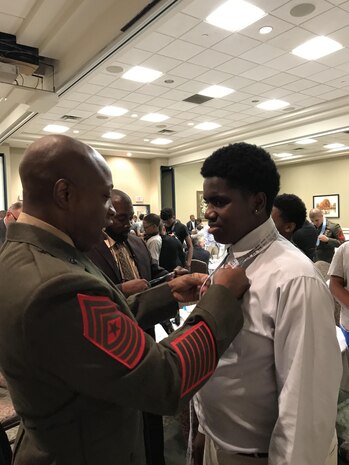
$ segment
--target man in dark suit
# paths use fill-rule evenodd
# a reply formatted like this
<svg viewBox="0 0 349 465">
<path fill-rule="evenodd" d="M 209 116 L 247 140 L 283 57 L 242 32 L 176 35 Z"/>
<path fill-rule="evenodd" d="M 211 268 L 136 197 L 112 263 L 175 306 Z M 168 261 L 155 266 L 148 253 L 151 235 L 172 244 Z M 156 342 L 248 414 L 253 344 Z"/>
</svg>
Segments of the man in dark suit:
<svg viewBox="0 0 349 465">
<path fill-rule="evenodd" d="M 194 230 L 196 230 L 197 224 L 198 224 L 197 220 L 196 220 L 194 215 L 190 215 L 190 221 L 186 223 L 187 228 L 190 233 Z"/>
<path fill-rule="evenodd" d="M 201 236 L 194 236 L 192 237 L 193 249 L 193 259 L 199 260 L 205 262 L 208 266 L 209 264 L 210 254 L 206 249 L 205 251 L 204 246 L 205 242 L 203 237 Z"/>
<path fill-rule="evenodd" d="M 149 288 L 149 280 L 165 275 L 169 272 L 158 265 L 151 257 L 144 241 L 135 235 L 130 233 L 131 223 L 134 214 L 132 201 L 126 193 L 115 189 L 112 192 L 112 204 L 116 211 L 112 225 L 106 228 L 106 233 L 96 245 L 89 251 L 88 256 L 108 277 L 127 296 L 141 292 Z M 143 416 L 144 424 L 144 433 L 147 461 L 147 465 L 165 465 L 164 456 L 163 430 L 162 417 L 145 412 Z M 172 324 L 168 320 L 162 323 L 164 329 L 170 334 L 173 330 Z M 154 328 L 148 328 L 147 332 L 155 338 Z M 171 302 L 162 302 L 163 307 L 174 304 Z"/>
</svg>

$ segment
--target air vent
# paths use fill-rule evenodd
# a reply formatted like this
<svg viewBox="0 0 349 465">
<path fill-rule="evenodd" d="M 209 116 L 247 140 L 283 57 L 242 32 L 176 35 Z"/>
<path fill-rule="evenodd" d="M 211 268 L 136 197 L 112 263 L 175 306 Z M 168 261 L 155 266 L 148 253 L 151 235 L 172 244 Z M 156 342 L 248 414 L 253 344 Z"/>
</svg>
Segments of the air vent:
<svg viewBox="0 0 349 465">
<path fill-rule="evenodd" d="M 167 129 L 163 129 L 157 132 L 160 134 L 165 135 L 176 133 L 174 132 L 176 131 Z"/>
<path fill-rule="evenodd" d="M 198 104 L 202 104 L 208 101 L 214 99 L 211 97 L 209 97 L 197 94 L 195 94 L 182 101 L 192 103 Z"/>
<path fill-rule="evenodd" d="M 291 150 L 298 151 L 305 149 L 302 147 L 295 147 L 297 148 L 294 148 Z"/>
<path fill-rule="evenodd" d="M 64 115 L 60 118 L 66 121 L 77 121 L 83 118 L 73 115 L 66 115 L 68 114 Z"/>
</svg>

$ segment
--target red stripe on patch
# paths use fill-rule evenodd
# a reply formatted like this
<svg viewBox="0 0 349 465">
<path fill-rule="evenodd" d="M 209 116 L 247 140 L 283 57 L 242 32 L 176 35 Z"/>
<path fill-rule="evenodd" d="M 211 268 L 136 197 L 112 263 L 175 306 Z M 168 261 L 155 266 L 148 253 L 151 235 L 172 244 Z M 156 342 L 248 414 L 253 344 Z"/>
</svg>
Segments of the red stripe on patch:
<svg viewBox="0 0 349 465">
<path fill-rule="evenodd" d="M 183 397 L 199 385 L 206 379 L 211 376 L 215 369 L 216 365 L 216 353 L 215 342 L 211 331 L 205 322 L 200 322 L 194 326 L 188 331 L 177 338 L 171 341 L 171 345 L 177 353 L 181 363 L 182 373 L 181 394 L 181 398 Z"/>
<path fill-rule="evenodd" d="M 78 294 L 77 296 L 82 315 L 83 323 L 83 336 L 110 356 L 130 369 L 132 369 L 137 366 L 144 353 L 145 345 L 145 337 L 144 333 L 133 320 L 119 310 L 116 304 L 107 297 Z"/>
</svg>

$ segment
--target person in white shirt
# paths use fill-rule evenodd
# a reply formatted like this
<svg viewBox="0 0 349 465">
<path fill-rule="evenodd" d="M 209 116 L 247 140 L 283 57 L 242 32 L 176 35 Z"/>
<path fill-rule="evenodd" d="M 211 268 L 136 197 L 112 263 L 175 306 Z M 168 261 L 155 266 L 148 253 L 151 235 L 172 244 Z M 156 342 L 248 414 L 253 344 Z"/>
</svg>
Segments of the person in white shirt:
<svg viewBox="0 0 349 465">
<path fill-rule="evenodd" d="M 143 221 L 144 235 L 144 239 L 146 243 L 147 247 L 152 258 L 159 264 L 159 260 L 162 246 L 162 241 L 161 237 L 159 233 L 160 220 L 160 216 L 152 213 L 150 213 L 144 217 Z"/>
<path fill-rule="evenodd" d="M 349 346 L 349 292 L 348 288 L 349 270 L 349 242 L 346 242 L 339 247 L 332 260 L 328 273 L 330 277 L 330 290 L 337 301 L 341 304 L 340 321 L 340 325 L 348 346 Z"/>
<path fill-rule="evenodd" d="M 342 370 L 333 314 L 333 299 L 325 283 L 318 274 L 310 260 L 290 242 L 278 233 L 270 216 L 274 199 L 279 189 L 279 175 L 270 155 L 263 149 L 243 142 L 221 148 L 205 160 L 201 172 L 204 178 L 204 198 L 207 204 L 206 216 L 210 231 L 219 243 L 231 244 L 226 263 L 245 268 L 252 285 L 242 300 L 244 323 L 242 330 L 220 360 L 213 376 L 196 396 L 195 403 L 201 431 L 205 433 L 204 465 L 266 464 L 271 465 L 324 465 L 337 463 L 335 432 L 337 401 Z"/>
</svg>

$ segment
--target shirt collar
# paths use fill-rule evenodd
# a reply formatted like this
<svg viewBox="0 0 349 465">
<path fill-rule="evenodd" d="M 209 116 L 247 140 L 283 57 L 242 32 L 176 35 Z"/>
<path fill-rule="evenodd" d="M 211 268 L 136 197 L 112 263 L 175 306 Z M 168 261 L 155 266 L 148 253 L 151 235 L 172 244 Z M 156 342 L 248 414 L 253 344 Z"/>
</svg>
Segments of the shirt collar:
<svg viewBox="0 0 349 465">
<path fill-rule="evenodd" d="M 241 240 L 231 246 L 231 250 L 233 251 L 236 256 L 243 254 L 251 250 L 260 244 L 263 240 L 267 236 L 277 229 L 276 228 L 274 223 L 270 216 L 266 221 L 243 237 Z"/>
<path fill-rule="evenodd" d="M 31 215 L 21 212 L 17 220 L 18 223 L 23 223 L 35 226 L 49 232 L 67 243 L 74 247 L 75 246 L 72 240 L 69 236 L 59 229 L 50 224 L 43 221 Z"/>
</svg>

